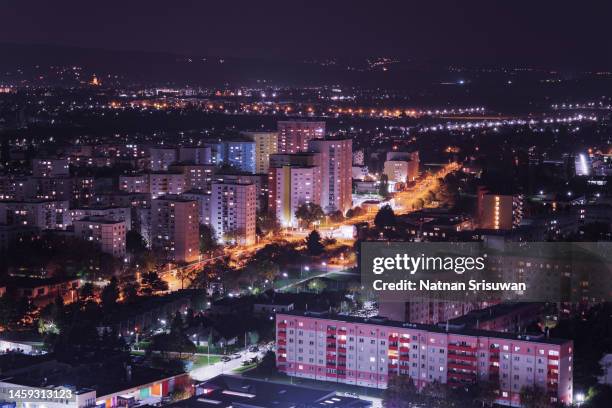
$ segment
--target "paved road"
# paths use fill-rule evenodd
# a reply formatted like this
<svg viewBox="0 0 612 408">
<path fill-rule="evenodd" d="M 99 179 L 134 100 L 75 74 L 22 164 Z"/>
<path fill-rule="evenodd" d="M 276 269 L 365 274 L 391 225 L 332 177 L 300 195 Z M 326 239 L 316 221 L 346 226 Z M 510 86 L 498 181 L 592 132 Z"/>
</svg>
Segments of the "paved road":
<svg viewBox="0 0 612 408">
<path fill-rule="evenodd" d="M 264 352 L 247 352 L 243 351 L 238 354 L 240 354 L 240 358 L 233 359 L 227 362 L 220 361 L 216 363 L 196 368 L 190 372 L 190 376 L 197 381 L 204 381 L 222 374 L 229 374 L 234 370 L 243 366 L 243 362 L 257 356 L 261 359 Z"/>
</svg>

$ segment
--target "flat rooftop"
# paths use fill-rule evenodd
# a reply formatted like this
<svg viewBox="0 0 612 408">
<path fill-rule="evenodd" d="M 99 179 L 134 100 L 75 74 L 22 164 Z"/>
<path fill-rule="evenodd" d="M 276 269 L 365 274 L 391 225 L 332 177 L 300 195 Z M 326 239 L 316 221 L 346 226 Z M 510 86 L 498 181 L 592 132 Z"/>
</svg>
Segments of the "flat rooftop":
<svg viewBox="0 0 612 408">
<path fill-rule="evenodd" d="M 207 392 L 170 405 L 174 408 L 205 408 L 212 407 L 223 408 L 236 407 L 267 408 L 273 407 L 278 408 L 293 408 L 297 407 L 306 408 L 322 407 L 331 408 L 366 408 L 371 406 L 371 402 L 350 397 L 339 396 L 333 391 L 279 383 L 229 375 L 220 375 L 198 385 L 196 389 L 200 391 L 206 390 Z"/>
<path fill-rule="evenodd" d="M 561 345 L 572 341 L 567 339 L 547 338 L 543 335 L 541 337 L 518 334 L 482 330 L 467 328 L 454 328 L 449 326 L 448 331 L 444 325 L 434 325 L 405 322 L 390 320 L 385 317 L 381 316 L 367 318 L 361 317 L 332 314 L 328 312 L 314 312 L 293 310 L 295 311 L 279 312 L 276 315 L 286 315 L 324 319 L 357 324 L 367 324 L 399 328 L 408 328 L 435 333 L 447 333 L 477 337 L 487 337 L 514 340 L 519 340 L 528 341 L 536 343 Z"/>
</svg>

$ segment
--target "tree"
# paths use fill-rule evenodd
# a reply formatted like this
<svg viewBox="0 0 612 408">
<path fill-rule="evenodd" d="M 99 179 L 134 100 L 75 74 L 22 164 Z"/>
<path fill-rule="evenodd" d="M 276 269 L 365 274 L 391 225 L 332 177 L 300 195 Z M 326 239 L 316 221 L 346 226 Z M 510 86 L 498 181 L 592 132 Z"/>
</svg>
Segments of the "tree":
<svg viewBox="0 0 612 408">
<path fill-rule="evenodd" d="M 184 353 L 192 354 L 196 352 L 196 345 L 189 339 L 184 330 L 184 321 L 180 313 L 177 311 L 171 321 L 169 333 L 162 333 L 153 337 L 150 350 L 159 351 L 163 353 L 172 352 L 178 352 L 180 357 Z"/>
<path fill-rule="evenodd" d="M 109 284 L 104 287 L 101 293 L 101 299 L 102 305 L 105 309 L 109 309 L 113 308 L 116 304 L 119 297 L 119 291 L 117 278 L 113 276 L 110 280 Z"/>
<path fill-rule="evenodd" d="M 280 270 L 279 265 L 268 259 L 256 263 L 255 267 L 257 272 L 259 276 L 261 276 L 266 280 L 272 282 L 276 279 L 279 274 Z"/>
<path fill-rule="evenodd" d="M 309 228 L 313 222 L 320 221 L 324 219 L 325 215 L 321 207 L 318 205 L 311 203 L 306 203 L 299 206 L 296 210 L 295 215 L 297 219 L 301 221 L 306 228 Z"/>
<path fill-rule="evenodd" d="M 308 253 L 314 256 L 320 255 L 324 251 L 324 247 L 321 241 L 321 237 L 317 230 L 313 230 L 306 238 L 306 245 Z"/>
<path fill-rule="evenodd" d="M 495 401 L 499 398 L 498 392 L 499 392 L 497 385 L 490 381 L 483 381 L 478 383 L 476 391 L 477 394 L 476 399 L 480 401 L 483 406 L 492 406 Z"/>
<path fill-rule="evenodd" d="M 339 223 L 345 220 L 345 218 L 342 212 L 343 211 L 337 210 L 330 214 L 329 217 L 330 221 L 334 222 L 335 223 Z"/>
<path fill-rule="evenodd" d="M 87 282 L 81 287 L 80 291 L 80 295 L 81 299 L 85 300 L 89 300 L 93 298 L 94 296 L 94 290 L 95 290 L 93 285 L 91 282 Z"/>
<path fill-rule="evenodd" d="M 387 175 L 383 173 L 380 177 L 379 188 L 379 195 L 385 198 L 389 197 L 388 179 Z"/>
<path fill-rule="evenodd" d="M 147 244 L 145 240 L 140 233 L 134 229 L 130 229 L 126 234 L 126 250 L 130 253 L 136 255 L 144 253 L 147 249 Z"/>
<path fill-rule="evenodd" d="M 353 208 L 352 208 L 347 211 L 346 216 L 348 218 L 352 218 L 361 216 L 365 214 L 366 212 L 362 207 L 358 206 L 357 206 Z"/>
<path fill-rule="evenodd" d="M 312 279 L 308 284 L 308 288 L 313 291 L 318 292 L 324 291 L 327 286 L 327 285 L 323 280 L 319 279 Z"/>
<path fill-rule="evenodd" d="M 140 289 L 140 285 L 138 281 L 135 281 L 131 282 L 127 282 L 127 283 L 123 285 L 122 295 L 125 302 L 130 303 L 136 300 L 137 297 Z"/>
<path fill-rule="evenodd" d="M 168 290 L 168 283 L 160 278 L 157 272 L 151 271 L 143 275 L 141 281 L 141 286 L 140 290 L 145 294 L 150 295 L 157 292 L 162 292 Z"/>
<path fill-rule="evenodd" d="M 612 386 L 603 384 L 598 384 L 595 386 L 590 388 L 588 392 L 586 397 L 585 402 L 582 406 L 584 408 L 608 408 L 612 399 Z"/>
<path fill-rule="evenodd" d="M 411 403 L 418 397 L 417 389 L 411 377 L 405 376 L 394 375 L 389 376 L 387 387 L 383 393 L 382 398 L 383 407 L 388 408 L 407 408 L 411 407 Z"/>
<path fill-rule="evenodd" d="M 390 205 L 387 204 L 380 208 L 378 212 L 375 217 L 374 222 L 377 228 L 382 229 L 388 229 L 393 228 L 396 224 L 396 218 L 393 210 Z"/>
<path fill-rule="evenodd" d="M 18 301 L 14 301 L 10 296 L 5 294 L 0 299 L 0 326 L 6 327 L 21 324 L 24 317 L 25 317 L 33 311 L 33 307 L 28 298 L 24 297 L 20 298 Z"/>
<path fill-rule="evenodd" d="M 204 224 L 199 224 L 199 240 L 200 252 L 204 253 L 212 251 L 218 247 L 215 232 L 213 228 Z"/>
<path fill-rule="evenodd" d="M 520 391 L 520 401 L 522 406 L 526 408 L 546 408 L 550 406 L 550 402 L 548 398 L 544 389 L 536 385 L 532 386 L 527 386 L 523 387 Z"/>
<path fill-rule="evenodd" d="M 280 230 L 280 226 L 277 219 L 274 214 L 266 212 L 265 213 L 258 215 L 256 221 L 256 228 L 258 236 L 263 236 L 270 233 L 274 234 Z"/>
</svg>

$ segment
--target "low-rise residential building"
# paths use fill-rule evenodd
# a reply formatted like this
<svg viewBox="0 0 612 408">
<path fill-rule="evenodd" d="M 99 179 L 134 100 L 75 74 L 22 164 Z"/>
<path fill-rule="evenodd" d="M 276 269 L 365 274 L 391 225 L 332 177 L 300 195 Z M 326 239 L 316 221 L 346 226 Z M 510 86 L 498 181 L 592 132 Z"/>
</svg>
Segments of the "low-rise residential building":
<svg viewBox="0 0 612 408">
<path fill-rule="evenodd" d="M 276 314 L 277 369 L 292 376 L 385 389 L 390 375 L 405 375 L 412 379 L 419 389 L 434 381 L 456 387 L 488 380 L 498 386 L 496 403 L 513 406 L 520 406 L 520 392 L 523 387 L 535 385 L 545 390 L 551 402 L 571 403 L 573 392 L 573 344 L 571 340 L 554 339 L 541 336 L 520 335 L 471 329 L 454 329 L 444 325 L 425 325 L 388 320 L 384 318 L 360 318 L 323 313 L 294 311 Z"/>
<path fill-rule="evenodd" d="M 126 254 L 126 233 L 128 229 L 126 225 L 126 221 L 109 219 L 103 217 L 89 216 L 73 222 L 75 236 L 81 239 L 95 243 L 99 247 L 101 251 L 112 255 L 118 258 L 123 258 Z"/>
</svg>

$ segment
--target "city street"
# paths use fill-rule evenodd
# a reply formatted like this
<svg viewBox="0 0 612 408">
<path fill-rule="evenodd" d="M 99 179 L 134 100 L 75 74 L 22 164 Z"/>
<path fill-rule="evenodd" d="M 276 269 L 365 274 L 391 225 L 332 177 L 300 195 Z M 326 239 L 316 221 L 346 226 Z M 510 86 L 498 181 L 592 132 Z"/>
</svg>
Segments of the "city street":
<svg viewBox="0 0 612 408">
<path fill-rule="evenodd" d="M 236 358 L 226 362 L 222 361 L 209 365 L 197 368 L 191 371 L 190 375 L 194 380 L 201 381 L 207 380 L 221 374 L 230 374 L 237 369 L 243 367 L 243 362 L 251 359 L 255 357 L 262 359 L 266 351 L 251 352 L 243 350 L 244 351 L 239 352 L 241 358 Z"/>
</svg>

